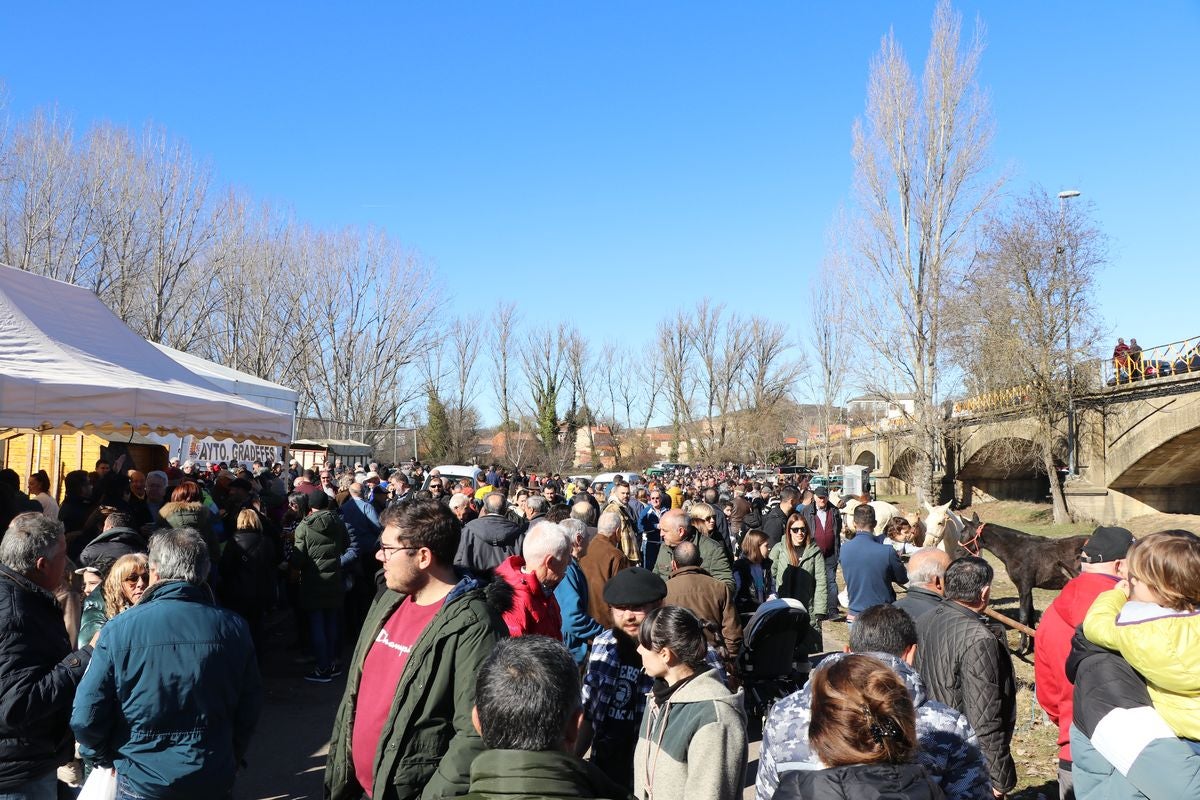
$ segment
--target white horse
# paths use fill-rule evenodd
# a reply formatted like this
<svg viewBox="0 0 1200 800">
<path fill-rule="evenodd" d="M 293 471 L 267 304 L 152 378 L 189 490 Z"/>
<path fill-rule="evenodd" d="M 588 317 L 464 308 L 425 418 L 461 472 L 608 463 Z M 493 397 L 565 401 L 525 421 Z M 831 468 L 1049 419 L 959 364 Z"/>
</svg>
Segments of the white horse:
<svg viewBox="0 0 1200 800">
<path fill-rule="evenodd" d="M 953 558 L 958 547 L 968 526 L 968 522 L 949 508 L 953 501 L 941 505 L 932 507 L 928 502 L 922 503 L 927 516 L 924 523 L 926 529 L 924 546 L 929 547 L 941 547 Z"/>
<path fill-rule="evenodd" d="M 839 492 L 831 491 L 829 497 L 831 504 L 840 508 L 843 519 L 843 531 L 854 531 L 853 514 L 854 510 L 863 503 L 856 498 L 842 498 Z M 876 518 L 875 533 L 880 534 L 884 533 L 887 523 L 895 516 L 904 516 L 900 509 L 888 502 L 875 500 L 868 503 L 874 509 Z"/>
</svg>

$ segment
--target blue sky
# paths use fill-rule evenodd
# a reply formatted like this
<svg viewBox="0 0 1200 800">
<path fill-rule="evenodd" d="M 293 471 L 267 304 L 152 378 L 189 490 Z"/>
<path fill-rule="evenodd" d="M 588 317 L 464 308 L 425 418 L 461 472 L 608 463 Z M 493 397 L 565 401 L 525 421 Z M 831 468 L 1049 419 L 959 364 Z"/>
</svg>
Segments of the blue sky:
<svg viewBox="0 0 1200 800">
<path fill-rule="evenodd" d="M 647 342 L 659 318 L 708 294 L 738 310 L 790 321 L 804 338 L 808 284 L 822 262 L 830 221 L 850 195 L 850 126 L 863 109 L 869 60 L 892 26 L 916 69 L 923 63 L 933 2 L 799 3 L 537 2 L 344 4 L 23 3 L 10 6 L 0 20 L 0 71 L 14 116 L 54 103 L 81 129 L 100 119 L 139 128 L 149 120 L 164 126 L 212 164 L 219 179 L 321 226 L 378 224 L 427 257 L 447 278 L 459 313 L 479 313 L 499 298 L 517 301 L 527 322 L 571 320 L 594 341 Z M 978 14 L 989 40 L 979 78 L 991 95 L 997 133 L 991 157 L 1018 194 L 1035 181 L 1050 190 L 1079 189 L 1112 239 L 1112 266 L 1102 275 L 1099 306 L 1112 336 L 1136 336 L 1144 346 L 1200 335 L 1194 304 L 1200 193 L 1200 2 L 1000 2 L 957 3 L 968 28 Z"/>
</svg>

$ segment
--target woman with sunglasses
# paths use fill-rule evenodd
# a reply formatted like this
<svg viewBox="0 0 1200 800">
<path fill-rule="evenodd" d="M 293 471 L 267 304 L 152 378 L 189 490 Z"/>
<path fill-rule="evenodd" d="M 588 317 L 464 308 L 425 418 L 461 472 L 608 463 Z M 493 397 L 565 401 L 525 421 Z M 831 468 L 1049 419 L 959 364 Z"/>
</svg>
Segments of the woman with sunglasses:
<svg viewBox="0 0 1200 800">
<path fill-rule="evenodd" d="M 820 621 L 828 615 L 825 561 L 820 549 L 815 545 L 807 522 L 801 513 L 791 513 L 787 519 L 784 537 L 775 546 L 770 554 L 778 597 L 798 600 L 808 609 L 813 633 L 809 652 L 818 652 L 822 647 Z"/>
<path fill-rule="evenodd" d="M 81 647 L 90 643 L 107 621 L 136 604 L 149 586 L 149 574 L 147 556 L 141 553 L 130 553 L 120 557 L 113 563 L 102 585 L 103 608 L 96 604 L 87 604 L 84 609 L 78 640 Z"/>
</svg>

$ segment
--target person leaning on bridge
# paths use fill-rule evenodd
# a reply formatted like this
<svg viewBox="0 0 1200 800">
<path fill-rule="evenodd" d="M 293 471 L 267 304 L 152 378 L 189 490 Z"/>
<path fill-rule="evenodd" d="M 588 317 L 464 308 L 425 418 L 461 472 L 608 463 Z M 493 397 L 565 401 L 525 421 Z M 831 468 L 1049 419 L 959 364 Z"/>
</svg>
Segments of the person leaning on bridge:
<svg viewBox="0 0 1200 800">
<path fill-rule="evenodd" d="M 1081 625 L 1088 610 L 1099 594 L 1115 587 L 1120 577 L 1133 536 L 1126 528 L 1101 526 L 1094 531 L 1081 552 L 1080 574 L 1068 582 L 1042 615 L 1034 642 L 1034 670 L 1036 695 L 1039 703 L 1059 729 L 1058 775 L 1060 800 L 1074 799 L 1070 734 L 1073 717 L 1073 686 L 1066 674 L 1066 665 L 1076 628 Z"/>
<path fill-rule="evenodd" d="M 906 595 L 896 600 L 892 605 L 905 611 L 912 619 L 917 620 L 942 602 L 943 596 L 945 571 L 950 562 L 950 556 L 942 548 L 929 547 L 918 550 L 910 556 L 907 567 L 909 581 Z"/>
<path fill-rule="evenodd" d="M 374 800 L 409 800 L 418 796 L 430 799 L 460 795 L 467 791 L 470 764 L 484 747 L 472 723 L 476 675 L 497 640 L 508 636 L 499 612 L 487 604 L 481 583 L 471 574 L 456 571 L 453 562 L 462 526 L 448 508 L 433 500 L 416 500 L 384 510 L 379 554 L 387 588 L 375 600 L 364 623 L 347 676 L 346 689 L 336 716 L 325 774 L 325 797 L 331 800 L 359 800 L 366 793 Z"/>
<path fill-rule="evenodd" d="M 1017 775 L 1010 748 L 1016 721 L 1016 693 L 1015 676 L 1007 642 L 996 636 L 981 614 L 989 602 L 994 570 L 983 558 L 969 556 L 953 560 L 945 572 L 944 601 L 917 622 L 920 645 L 917 651 L 915 664 L 933 698 L 963 712 L 976 732 L 988 769 L 994 795 L 1001 798 L 1015 786 Z"/>
</svg>

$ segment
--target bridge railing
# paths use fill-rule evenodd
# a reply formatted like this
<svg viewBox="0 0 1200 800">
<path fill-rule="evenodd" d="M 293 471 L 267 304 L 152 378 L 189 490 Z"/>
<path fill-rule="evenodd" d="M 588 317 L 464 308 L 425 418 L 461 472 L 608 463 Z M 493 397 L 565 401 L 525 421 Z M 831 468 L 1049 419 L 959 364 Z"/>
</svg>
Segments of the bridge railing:
<svg viewBox="0 0 1200 800">
<path fill-rule="evenodd" d="M 1102 384 L 1110 387 L 1142 381 L 1153 380 L 1168 376 L 1193 373 L 1200 374 L 1200 336 L 1137 351 L 1123 352 L 1101 361 L 1100 368 Z"/>
<path fill-rule="evenodd" d="M 1030 400 L 1030 388 L 1027 384 L 989 392 L 953 402 L 952 417 L 970 416 L 974 414 L 1000 411 L 1017 408 L 1028 404 Z"/>
</svg>

